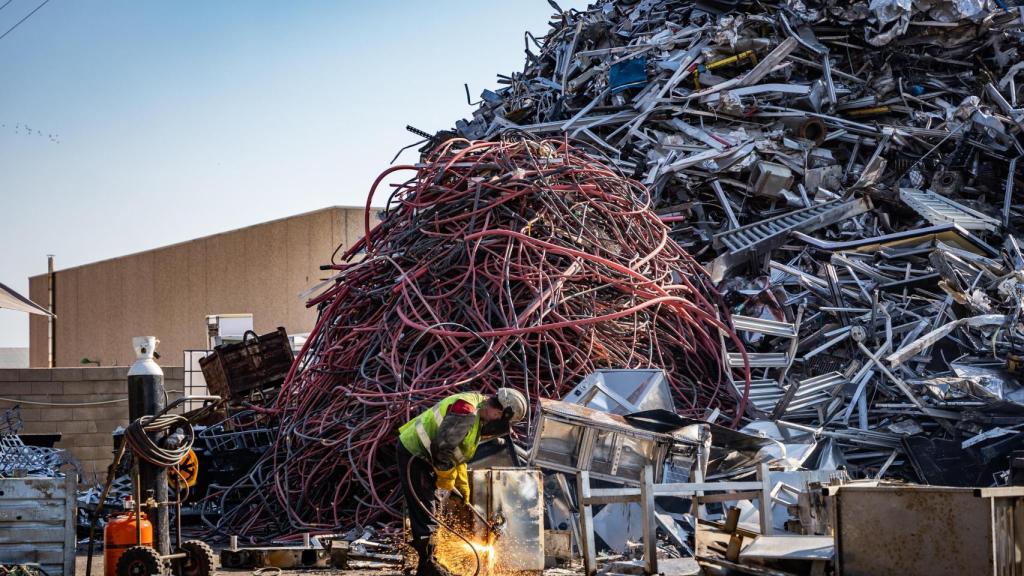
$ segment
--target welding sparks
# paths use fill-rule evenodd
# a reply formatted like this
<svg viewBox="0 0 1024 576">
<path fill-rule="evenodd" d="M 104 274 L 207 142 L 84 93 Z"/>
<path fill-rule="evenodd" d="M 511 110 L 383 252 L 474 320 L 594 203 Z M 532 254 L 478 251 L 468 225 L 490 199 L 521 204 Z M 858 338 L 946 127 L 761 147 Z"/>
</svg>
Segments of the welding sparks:
<svg viewBox="0 0 1024 576">
<path fill-rule="evenodd" d="M 479 576 L 495 574 L 493 570 L 495 562 L 494 545 L 476 541 L 473 535 L 468 535 L 469 544 L 449 530 L 442 528 L 435 535 L 435 558 L 442 566 L 456 574 L 473 574 L 476 570 L 478 557 L 480 565 Z"/>
<path fill-rule="evenodd" d="M 476 570 L 478 557 L 480 564 L 479 576 L 525 576 L 530 573 L 502 567 L 498 557 L 506 559 L 514 555 L 515 543 L 512 539 L 504 540 L 498 545 L 491 536 L 488 543 L 481 541 L 479 536 L 471 533 L 464 534 L 470 542 L 468 543 L 447 529 L 440 528 L 435 535 L 435 558 L 441 565 L 454 574 L 472 575 Z"/>
</svg>

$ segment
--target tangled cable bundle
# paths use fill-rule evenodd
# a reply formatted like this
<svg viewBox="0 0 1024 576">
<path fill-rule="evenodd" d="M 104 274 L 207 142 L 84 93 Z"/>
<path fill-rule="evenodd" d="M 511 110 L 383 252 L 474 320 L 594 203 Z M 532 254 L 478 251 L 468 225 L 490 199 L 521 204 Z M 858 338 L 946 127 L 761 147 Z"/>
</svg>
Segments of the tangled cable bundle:
<svg viewBox="0 0 1024 576">
<path fill-rule="evenodd" d="M 130 423 L 123 436 L 129 447 L 136 456 L 156 466 L 167 468 L 177 466 L 188 454 L 194 444 L 194 431 L 189 420 L 180 414 L 166 414 L 159 416 L 143 416 Z M 174 448 L 166 448 L 159 445 L 153 439 L 152 435 L 160 433 L 169 433 L 180 429 L 184 434 L 184 439 Z"/>
<path fill-rule="evenodd" d="M 245 493 L 243 502 L 227 511 L 217 528 L 235 534 L 278 534 L 334 529 L 395 519 L 401 513 L 394 445 L 399 425 L 454 391 L 515 387 L 530 398 L 563 396 L 585 375 L 599 368 L 665 368 L 681 414 L 698 415 L 713 407 L 738 418 L 747 399 L 732 394 L 722 361 L 722 337 L 740 344 L 721 315 L 724 306 L 702 267 L 667 236 L 667 228 L 649 208 L 645 189 L 566 141 L 517 139 L 494 142 L 447 141 L 416 166 L 394 166 L 379 177 L 373 189 L 395 172 L 413 171 L 413 178 L 395 188 L 381 223 L 342 256 L 331 285 L 310 302 L 320 307 L 320 318 L 271 411 L 280 420 L 280 435 L 251 476 L 232 489 Z"/>
</svg>

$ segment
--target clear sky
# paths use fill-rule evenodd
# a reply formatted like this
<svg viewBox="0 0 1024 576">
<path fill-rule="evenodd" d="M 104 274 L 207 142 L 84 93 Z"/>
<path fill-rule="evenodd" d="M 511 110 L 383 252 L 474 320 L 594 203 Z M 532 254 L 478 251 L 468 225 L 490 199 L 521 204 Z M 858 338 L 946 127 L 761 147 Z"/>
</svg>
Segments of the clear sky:
<svg viewBox="0 0 1024 576">
<path fill-rule="evenodd" d="M 470 115 L 462 83 L 469 83 L 474 100 L 482 89 L 496 87 L 495 75 L 523 68 L 523 31 L 543 34 L 553 10 L 545 0 L 326 1 L 214 0 L 51 0 L 0 42 L 0 281 L 27 295 L 27 277 L 46 272 L 46 254 L 55 254 L 58 269 L 139 251 L 332 205 L 363 205 L 371 179 L 386 166 L 398 149 L 417 139 L 403 129 L 408 124 L 430 131 L 451 127 L 456 119 Z M 0 346 L 28 346 L 28 318 L 22 314 L 0 309 Z M 13 0 L 0 10 L 0 36 L 44 1 Z M 560 0 L 562 8 L 584 8 L 587 2 Z"/>
</svg>

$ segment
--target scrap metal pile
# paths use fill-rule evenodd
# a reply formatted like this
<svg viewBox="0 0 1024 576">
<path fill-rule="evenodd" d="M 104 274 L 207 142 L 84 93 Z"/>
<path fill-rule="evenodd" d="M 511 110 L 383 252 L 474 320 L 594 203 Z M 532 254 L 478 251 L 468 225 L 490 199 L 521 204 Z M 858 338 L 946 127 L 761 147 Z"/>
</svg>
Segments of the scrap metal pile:
<svg viewBox="0 0 1024 576">
<path fill-rule="evenodd" d="M 0 412 L 0 478 L 27 477 L 47 477 L 58 478 L 68 474 L 78 475 L 80 471 L 78 462 L 65 450 L 42 446 L 27 445 L 19 434 L 24 426 L 20 411 L 20 404 Z"/>
<path fill-rule="evenodd" d="M 541 135 L 567 135 L 593 144 L 625 172 L 646 184 L 659 213 L 674 226 L 673 236 L 696 255 L 715 262 L 719 279 L 732 266 L 782 243 L 790 231 L 808 233 L 842 220 L 844 224 L 827 229 L 827 236 L 845 239 L 913 227 L 919 219 L 900 200 L 899 188 L 933 191 L 990 210 L 1003 225 L 1021 211 L 1004 200 L 1009 163 L 1019 155 L 1016 76 L 1021 13 L 988 8 L 992 2 L 915 1 L 837 2 L 707 2 L 648 0 L 635 2 L 600 1 L 585 12 L 564 11 L 542 42 L 529 37 L 525 71 L 498 79 L 508 87 L 484 93 L 472 119 L 456 122 L 458 136 L 488 139 L 510 129 Z M 857 217 L 869 207 L 854 196 L 874 195 L 880 211 Z M 968 210 L 978 222 L 992 222 Z M 708 6 L 724 8 L 715 16 Z"/>
<path fill-rule="evenodd" d="M 1024 12 L 1005 3 L 979 0 L 759 1 L 605 0 L 583 11 L 560 11 L 544 38 L 528 37 L 524 72 L 501 77 L 504 88 L 485 91 L 473 117 L 428 138 L 421 164 L 391 168 L 376 184 L 404 169 L 415 175 L 394 190 L 381 224 L 343 255 L 335 276 L 311 303 L 321 310 L 318 324 L 276 401 L 260 410 L 279 423 L 276 442 L 249 475 L 218 494 L 219 532 L 252 536 L 330 529 L 393 519 L 399 514 L 392 446 L 398 425 L 455 389 L 513 386 L 537 397 L 560 398 L 586 375 L 599 368 L 665 368 L 678 412 L 686 416 L 714 419 L 775 440 L 774 470 L 844 471 L 854 478 L 894 477 L 929 484 L 985 486 L 1006 483 L 1007 454 L 1024 447 L 1021 302 L 1024 295 L 1024 259 L 1015 237 L 1023 212 L 1016 172 L 1024 126 L 1017 83 Z"/>
<path fill-rule="evenodd" d="M 448 141 L 415 166 L 394 167 L 384 174 L 411 170 L 411 179 L 395 188 L 381 222 L 331 268 L 338 272 L 312 304 L 320 306 L 320 318 L 277 398 L 265 411 L 278 419 L 279 436 L 252 473 L 219 496 L 227 505 L 217 527 L 220 532 L 250 536 L 333 529 L 401 517 L 393 446 L 401 424 L 454 391 L 515 387 L 532 398 L 560 397 L 597 368 L 664 367 L 680 413 L 699 417 L 713 409 L 739 420 L 746 398 L 733 394 L 732 375 L 724 366 L 724 342 L 743 347 L 720 313 L 725 305 L 702 268 L 668 236 L 668 229 L 650 209 L 645 189 L 564 140 L 534 140 L 518 137 L 493 142 Z"/>
<path fill-rule="evenodd" d="M 1022 447 L 1021 294 L 1024 289 L 1024 261 L 1015 236 L 1021 222 L 1022 202 L 1016 167 L 1022 152 L 1019 74 L 1024 13 L 1011 2 L 934 0 L 822 1 L 639 1 L 599 1 L 584 11 L 560 11 L 541 40 L 528 35 L 524 71 L 499 78 L 502 89 L 484 91 L 473 117 L 434 137 L 490 138 L 510 130 L 541 136 L 566 134 L 598 149 L 621 170 L 646 184 L 657 212 L 672 228 L 672 237 L 709 267 L 746 342 L 754 375 L 748 414 L 752 428 L 787 443 L 801 429 L 810 442 L 829 441 L 839 462 L 857 476 L 893 475 L 924 483 L 986 486 L 1002 482 L 1008 452 Z"/>
</svg>

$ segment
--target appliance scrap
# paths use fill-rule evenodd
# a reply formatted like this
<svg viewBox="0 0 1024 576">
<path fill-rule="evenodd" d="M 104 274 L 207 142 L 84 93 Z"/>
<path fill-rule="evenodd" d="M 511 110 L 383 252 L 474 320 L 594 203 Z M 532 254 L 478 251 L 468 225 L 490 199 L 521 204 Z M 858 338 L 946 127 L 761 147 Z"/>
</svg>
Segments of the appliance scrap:
<svg viewBox="0 0 1024 576">
<path fill-rule="evenodd" d="M 524 70 L 499 77 L 500 89 L 485 90 L 472 116 L 433 136 L 429 145 L 448 138 L 497 138 L 510 132 L 571 138 L 645 185 L 655 210 L 671 230 L 671 237 L 707 266 L 726 300 L 752 369 L 744 426 L 780 443 L 794 463 L 825 446 L 851 476 L 959 486 L 991 486 L 1007 483 L 1009 454 L 1024 448 L 1024 343 L 1021 321 L 1024 263 L 1018 236 L 1024 207 L 1016 169 L 1022 150 L 1022 91 L 1018 88 L 1024 8 L 994 1 L 817 1 L 717 2 L 604 0 L 582 10 L 559 10 L 544 38 L 528 35 Z M 724 342 L 728 366 L 741 366 L 740 350 Z M 734 395 L 744 394 L 746 381 L 733 377 Z"/>
</svg>

